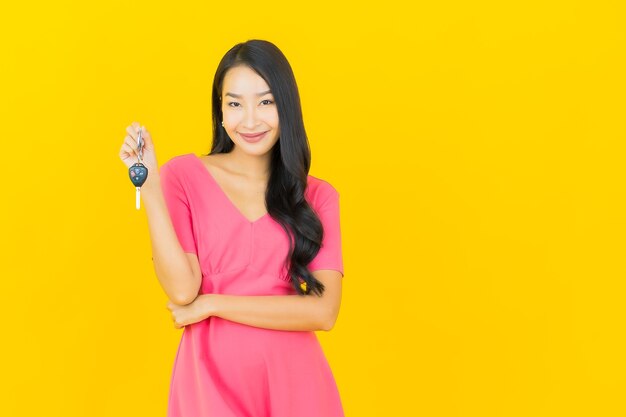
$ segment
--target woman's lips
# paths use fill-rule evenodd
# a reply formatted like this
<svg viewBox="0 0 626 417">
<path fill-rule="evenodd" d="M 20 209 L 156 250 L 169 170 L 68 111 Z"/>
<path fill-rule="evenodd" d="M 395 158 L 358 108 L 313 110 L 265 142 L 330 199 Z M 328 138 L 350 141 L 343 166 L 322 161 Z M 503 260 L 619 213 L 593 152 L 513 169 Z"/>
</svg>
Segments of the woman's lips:
<svg viewBox="0 0 626 417">
<path fill-rule="evenodd" d="M 263 132 L 255 134 L 247 134 L 239 133 L 246 141 L 251 142 L 257 142 L 262 139 L 267 132 L 268 131 L 264 132 Z"/>
<path fill-rule="evenodd" d="M 261 133 L 252 134 L 248 134 L 240 133 L 240 135 L 250 138 L 256 138 L 267 132 L 259 132 Z"/>
</svg>

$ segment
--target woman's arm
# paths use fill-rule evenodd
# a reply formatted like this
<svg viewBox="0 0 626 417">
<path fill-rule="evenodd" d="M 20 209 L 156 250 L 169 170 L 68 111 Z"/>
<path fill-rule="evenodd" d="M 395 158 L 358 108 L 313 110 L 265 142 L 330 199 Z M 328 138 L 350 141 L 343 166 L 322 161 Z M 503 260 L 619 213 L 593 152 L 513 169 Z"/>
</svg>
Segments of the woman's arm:
<svg viewBox="0 0 626 417">
<path fill-rule="evenodd" d="M 168 309 L 172 311 L 175 327 L 179 328 L 205 319 L 213 316 L 256 327 L 279 330 L 306 331 L 331 330 L 336 322 L 341 302 L 342 276 L 338 271 L 330 270 L 319 270 L 313 272 L 314 276 L 325 285 L 325 291 L 322 297 L 312 294 L 303 296 L 299 295 L 244 296 L 221 294 L 207 294 L 199 295 L 197 299 L 188 306 L 181 307 L 168 302 Z"/>
<path fill-rule="evenodd" d="M 159 282 L 170 300 L 176 304 L 183 305 L 191 303 L 197 296 L 201 282 L 201 273 L 199 267 L 195 267 L 190 257 L 195 254 L 187 255 L 182 248 L 176 234 L 166 205 L 161 186 L 161 178 L 158 172 L 150 172 L 151 178 L 141 187 L 141 194 L 147 215 L 152 249 L 154 267 Z"/>
</svg>

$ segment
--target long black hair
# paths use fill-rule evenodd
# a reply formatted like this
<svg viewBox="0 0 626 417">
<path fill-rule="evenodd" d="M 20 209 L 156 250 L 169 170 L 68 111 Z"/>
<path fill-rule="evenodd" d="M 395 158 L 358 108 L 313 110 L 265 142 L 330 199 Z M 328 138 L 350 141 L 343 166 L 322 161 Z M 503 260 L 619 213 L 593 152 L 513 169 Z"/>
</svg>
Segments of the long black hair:
<svg viewBox="0 0 626 417">
<path fill-rule="evenodd" d="M 266 206 L 269 215 L 279 223 L 289 238 L 289 252 L 285 260 L 288 277 L 298 294 L 315 293 L 321 296 L 324 291 L 324 285 L 312 275 L 307 266 L 319 252 L 324 233 L 322 224 L 318 216 L 305 199 L 305 193 L 311 158 L 310 148 L 304 125 L 298 89 L 292 69 L 286 58 L 279 48 L 269 41 L 253 39 L 235 45 L 224 56 L 218 66 L 214 77 L 212 97 L 213 141 L 209 155 L 219 153 L 228 153 L 235 147 L 233 142 L 221 125 L 222 116 L 221 97 L 224 77 L 227 71 L 236 66 L 245 65 L 262 77 L 269 86 L 274 97 L 278 112 L 280 136 L 271 152 L 271 171 L 265 195 Z M 306 282 L 306 292 L 301 287 L 302 281 Z"/>
</svg>

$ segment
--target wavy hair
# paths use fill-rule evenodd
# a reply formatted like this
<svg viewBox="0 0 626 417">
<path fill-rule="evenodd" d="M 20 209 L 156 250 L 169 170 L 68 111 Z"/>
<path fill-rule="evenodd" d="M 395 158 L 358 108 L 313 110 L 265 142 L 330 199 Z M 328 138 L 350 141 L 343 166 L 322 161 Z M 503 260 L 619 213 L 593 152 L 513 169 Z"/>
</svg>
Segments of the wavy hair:
<svg viewBox="0 0 626 417">
<path fill-rule="evenodd" d="M 270 175 L 265 195 L 266 206 L 269 215 L 283 228 L 289 239 L 289 251 L 285 259 L 285 268 L 288 272 L 290 282 L 300 296 L 312 292 L 321 296 L 324 291 L 324 285 L 312 275 L 307 266 L 315 257 L 320 249 L 324 233 L 323 226 L 318 216 L 305 199 L 305 193 L 311 158 L 309 143 L 304 125 L 298 89 L 292 69 L 283 53 L 273 43 L 263 40 L 254 39 L 234 45 L 224 56 L 219 63 L 214 77 L 212 93 L 213 143 L 209 155 L 219 153 L 229 153 L 235 145 L 221 125 L 222 116 L 221 97 L 224 77 L 227 71 L 236 66 L 245 65 L 262 77 L 269 86 L 274 97 L 278 112 L 280 137 L 271 151 Z M 306 291 L 301 288 L 302 281 L 306 282 Z"/>
</svg>

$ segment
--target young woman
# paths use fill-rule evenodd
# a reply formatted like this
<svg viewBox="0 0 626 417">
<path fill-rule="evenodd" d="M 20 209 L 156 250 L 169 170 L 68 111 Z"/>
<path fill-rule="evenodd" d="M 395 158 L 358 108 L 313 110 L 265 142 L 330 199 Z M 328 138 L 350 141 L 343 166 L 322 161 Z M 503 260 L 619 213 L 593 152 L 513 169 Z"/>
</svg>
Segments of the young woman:
<svg viewBox="0 0 626 417">
<path fill-rule="evenodd" d="M 274 44 L 261 40 L 250 40 L 230 48 L 219 64 L 213 81 L 213 143 L 209 155 L 183 154 L 170 159 L 158 169 L 154 145 L 149 132 L 135 122 L 129 126 L 119 155 L 128 168 L 138 160 L 137 139 L 140 128 L 144 139 L 143 162 L 150 172 L 141 192 L 148 219 L 155 271 L 166 294 L 175 327 L 184 329 L 174 364 L 169 396 L 168 417 L 338 417 L 344 415 L 337 385 L 315 332 L 332 329 L 340 310 L 343 270 L 338 192 L 330 183 L 308 174 L 311 158 L 295 78 L 287 59 Z"/>
</svg>

